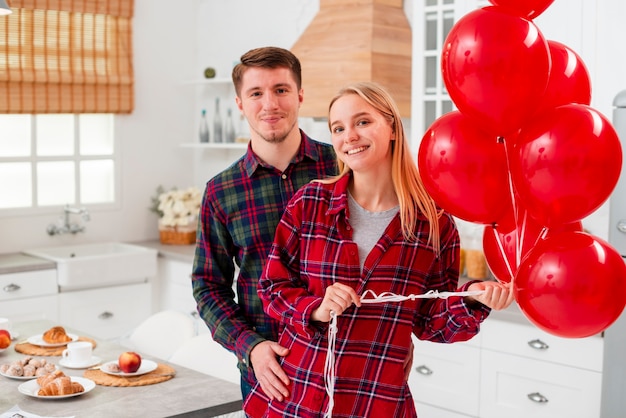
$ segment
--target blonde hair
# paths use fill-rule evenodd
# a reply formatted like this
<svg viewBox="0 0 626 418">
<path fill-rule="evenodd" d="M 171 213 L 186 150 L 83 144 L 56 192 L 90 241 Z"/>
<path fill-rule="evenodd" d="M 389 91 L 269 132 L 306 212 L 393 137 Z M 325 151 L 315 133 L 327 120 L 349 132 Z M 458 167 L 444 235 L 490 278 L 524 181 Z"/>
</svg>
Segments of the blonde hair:
<svg viewBox="0 0 626 418">
<path fill-rule="evenodd" d="M 358 82 L 343 87 L 331 101 L 329 105 L 329 112 L 335 102 L 344 95 L 356 94 L 373 107 L 391 123 L 392 130 L 395 135 L 395 140 L 391 142 L 392 164 L 392 178 L 393 186 L 399 201 L 399 211 L 403 234 L 404 238 L 409 241 L 417 241 L 415 231 L 420 211 L 429 223 L 429 240 L 438 255 L 440 251 L 440 241 L 439 218 L 441 214 L 435 203 L 426 190 L 421 180 L 416 163 L 411 155 L 399 110 L 391 95 L 379 84 L 371 82 Z M 321 181 L 328 184 L 334 183 L 352 170 L 338 158 L 339 175 Z"/>
</svg>

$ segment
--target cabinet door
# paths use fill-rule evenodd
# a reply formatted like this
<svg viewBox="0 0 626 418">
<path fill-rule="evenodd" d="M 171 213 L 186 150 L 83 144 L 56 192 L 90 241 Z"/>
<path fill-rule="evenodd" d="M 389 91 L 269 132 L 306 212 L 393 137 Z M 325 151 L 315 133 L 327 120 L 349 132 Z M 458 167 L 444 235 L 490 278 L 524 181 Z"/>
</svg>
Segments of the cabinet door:
<svg viewBox="0 0 626 418">
<path fill-rule="evenodd" d="M 151 283 L 146 283 L 63 293 L 59 293 L 59 303 L 60 321 L 69 327 L 98 338 L 107 339 L 113 339 L 118 338 L 129 332 L 152 313 L 151 292 Z"/>
<path fill-rule="evenodd" d="M 598 418 L 600 411 L 601 387 L 601 373 L 557 364 L 550 362 L 535 360 L 483 349 L 481 362 L 482 366 L 480 397 L 480 418 Z"/>
<path fill-rule="evenodd" d="M 415 347 L 412 371 L 409 377 L 409 384 L 413 397 L 416 402 L 471 416 L 478 416 L 480 361 L 480 348 L 464 343 L 443 344 L 414 340 Z M 445 414 L 441 416 L 451 416 Z M 429 417 L 426 413 L 424 416 Z"/>
<path fill-rule="evenodd" d="M 58 307 L 58 300 L 55 294 L 50 296 L 45 296 L 5 301 L 0 301 L 0 316 L 10 318 L 13 323 L 42 319 L 46 319 L 55 322 L 59 320 Z M 28 336 L 17 336 L 20 337 L 30 337 Z"/>
<path fill-rule="evenodd" d="M 416 409 L 418 417 L 433 418 L 476 418 L 476 415 L 471 415 L 461 414 L 445 409 L 426 404 L 415 402 Z"/>
<path fill-rule="evenodd" d="M 603 364 L 603 338 L 596 336 L 579 339 L 557 337 L 541 330 L 528 322 L 524 323 L 518 323 L 511 321 L 505 321 L 489 318 L 482 325 L 482 348 L 486 349 L 526 357 L 531 359 L 538 360 L 600 372 Z"/>
</svg>

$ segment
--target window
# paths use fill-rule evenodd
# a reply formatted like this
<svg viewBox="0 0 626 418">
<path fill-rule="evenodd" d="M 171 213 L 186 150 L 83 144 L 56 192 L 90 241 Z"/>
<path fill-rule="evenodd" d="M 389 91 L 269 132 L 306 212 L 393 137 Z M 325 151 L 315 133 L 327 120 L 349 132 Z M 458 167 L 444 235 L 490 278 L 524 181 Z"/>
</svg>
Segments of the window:
<svg viewBox="0 0 626 418">
<path fill-rule="evenodd" d="M 58 1 L 10 0 L 12 14 L 0 17 L 0 216 L 27 213 L 61 205 L 112 205 L 119 201 L 119 164 L 113 132 L 113 114 L 126 114 L 132 112 L 134 104 L 134 80 L 132 46 L 132 21 L 135 0 L 84 0 Z"/>
<path fill-rule="evenodd" d="M 62 114 L 16 115 L 0 114 L 0 126 L 3 133 L 0 138 L 0 213 L 15 209 L 55 207 L 67 204 L 74 205 L 112 205 L 116 200 L 116 180 L 117 155 L 115 151 L 112 114 Z"/>
<path fill-rule="evenodd" d="M 457 20 L 471 10 L 488 5 L 488 0 L 424 0 L 416 3 L 415 14 L 415 22 L 424 22 L 414 27 L 422 27 L 423 31 L 414 46 L 414 57 L 422 57 L 413 61 L 416 65 L 415 73 L 416 85 L 419 89 L 413 96 L 412 127 L 418 132 L 425 132 L 432 123 L 442 115 L 456 109 L 446 90 L 441 71 L 441 54 L 443 45 L 448 34 Z"/>
</svg>

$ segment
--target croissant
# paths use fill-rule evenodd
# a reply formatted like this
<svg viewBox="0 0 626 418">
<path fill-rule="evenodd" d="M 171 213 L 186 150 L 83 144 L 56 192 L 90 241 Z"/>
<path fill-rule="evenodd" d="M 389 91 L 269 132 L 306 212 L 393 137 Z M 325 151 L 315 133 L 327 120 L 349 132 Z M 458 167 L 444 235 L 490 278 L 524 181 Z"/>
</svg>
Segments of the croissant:
<svg viewBox="0 0 626 418">
<path fill-rule="evenodd" d="M 39 389 L 38 394 L 40 396 L 55 396 L 68 395 L 83 392 L 84 388 L 80 383 L 76 382 L 72 382 L 70 377 L 66 376 L 62 376 L 55 379 L 49 383 Z"/>
<path fill-rule="evenodd" d="M 55 326 L 50 329 L 44 333 L 42 337 L 44 342 L 53 344 L 56 343 L 60 343 L 71 342 L 72 340 L 67 334 L 64 328 L 60 326 Z"/>
<path fill-rule="evenodd" d="M 49 374 L 44 375 L 37 378 L 37 382 L 40 387 L 43 387 L 57 378 L 64 377 L 66 376 L 63 371 L 59 369 Z"/>
</svg>

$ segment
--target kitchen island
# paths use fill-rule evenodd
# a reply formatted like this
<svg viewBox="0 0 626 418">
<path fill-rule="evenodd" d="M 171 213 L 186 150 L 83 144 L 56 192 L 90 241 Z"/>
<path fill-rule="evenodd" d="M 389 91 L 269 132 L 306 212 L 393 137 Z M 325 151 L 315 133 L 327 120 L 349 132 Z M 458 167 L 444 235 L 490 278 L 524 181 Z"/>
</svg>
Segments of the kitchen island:
<svg viewBox="0 0 626 418">
<path fill-rule="evenodd" d="M 170 417 L 213 417 L 241 410 L 241 393 L 238 385 L 161 360 L 145 356 L 145 358 L 173 367 L 176 371 L 175 377 L 164 382 L 144 386 L 118 387 L 96 385 L 94 389 L 83 395 L 61 399 L 44 399 L 27 396 L 19 392 L 18 386 L 26 381 L 0 376 L 0 415 L 18 404 L 23 411 L 44 416 L 69 416 L 95 418 L 103 418 L 118 417 L 122 418 L 147 417 L 153 418 Z M 95 339 L 83 332 L 67 329 L 68 332 L 95 340 L 97 344 L 92 354 L 107 362 L 115 359 L 128 348 L 111 342 Z M 37 335 L 58 324 L 43 320 L 38 320 L 13 324 L 14 332 L 19 333 L 19 343 L 31 336 Z M 0 364 L 16 360 L 26 356 L 14 350 L 15 340 L 10 347 L 0 354 Z M 82 377 L 85 369 L 71 369 L 59 366 L 66 375 Z M 44 357 L 49 361 L 58 364 L 61 357 Z"/>
</svg>

